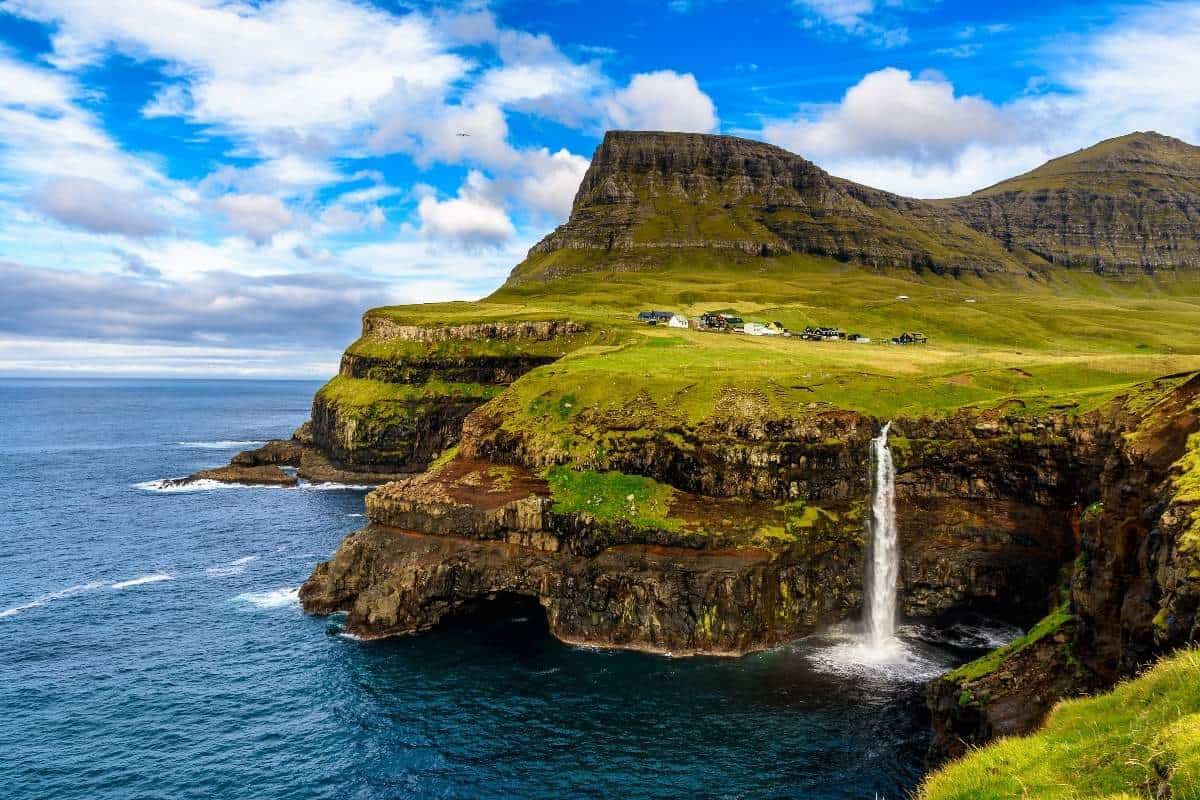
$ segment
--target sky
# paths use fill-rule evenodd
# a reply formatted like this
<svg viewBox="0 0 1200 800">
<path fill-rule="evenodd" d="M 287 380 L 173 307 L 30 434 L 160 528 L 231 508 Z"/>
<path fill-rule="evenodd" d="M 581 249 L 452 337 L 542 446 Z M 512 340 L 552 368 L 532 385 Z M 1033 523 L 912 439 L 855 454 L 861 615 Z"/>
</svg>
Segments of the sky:
<svg viewBox="0 0 1200 800">
<path fill-rule="evenodd" d="M 479 298 L 496 288 L 531 245 L 564 220 L 592 152 L 607 129 L 681 130 L 739 135 L 780 145 L 843 177 L 917 197 L 958 196 L 1027 170 L 1055 156 L 1134 130 L 1154 130 L 1200 144 L 1200 2 L 954 2 L 950 0 L 646 0 L 431 3 L 378 0 L 0 0 L 0 375 L 328 377 L 366 309 L 379 305 Z"/>
</svg>

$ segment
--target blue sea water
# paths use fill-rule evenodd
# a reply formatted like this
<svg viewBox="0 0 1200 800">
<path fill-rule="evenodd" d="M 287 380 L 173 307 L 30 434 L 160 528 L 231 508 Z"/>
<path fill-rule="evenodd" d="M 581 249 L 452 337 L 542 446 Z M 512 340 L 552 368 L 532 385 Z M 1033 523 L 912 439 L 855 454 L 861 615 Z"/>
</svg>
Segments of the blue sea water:
<svg viewBox="0 0 1200 800">
<path fill-rule="evenodd" d="M 918 783 L 927 739 L 921 680 L 973 652 L 937 643 L 942 633 L 910 626 L 914 659 L 898 668 L 857 667 L 844 639 L 817 638 L 740 659 L 681 659 L 571 647 L 550 638 L 538 608 L 504 607 L 417 638 L 361 643 L 339 636 L 336 621 L 305 616 L 295 602 L 295 589 L 362 519 L 363 491 L 337 489 L 226 488 L 185 492 L 157 492 L 146 483 L 223 463 L 250 443 L 286 435 L 307 417 L 314 382 L 2 380 L 0 389 L 0 787 L 6 798 L 671 798 L 901 798 Z"/>
</svg>

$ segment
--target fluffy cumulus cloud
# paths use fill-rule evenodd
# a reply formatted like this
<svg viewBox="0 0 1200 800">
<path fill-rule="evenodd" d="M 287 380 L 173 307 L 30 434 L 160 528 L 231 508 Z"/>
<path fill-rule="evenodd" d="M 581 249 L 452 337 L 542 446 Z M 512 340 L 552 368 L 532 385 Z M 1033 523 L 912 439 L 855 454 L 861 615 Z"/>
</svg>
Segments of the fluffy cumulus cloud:
<svg viewBox="0 0 1200 800">
<path fill-rule="evenodd" d="M 794 116 L 766 121 L 757 135 L 810 158 L 835 174 L 905 194 L 930 197 L 967 193 L 1028 170 L 1053 157 L 1135 130 L 1154 130 L 1191 141 L 1200 140 L 1200 96 L 1190 87 L 1200 70 L 1200 4 L 1166 2 L 1126 16 L 1093 36 L 1058 45 L 1046 73 L 1025 92 L 1001 104 L 957 92 L 950 81 L 934 72 L 915 76 L 907 71 L 889 67 L 863 76 L 836 104 L 800 107 Z M 1004 26 L 987 26 L 986 33 L 1004 32 Z"/>
<path fill-rule="evenodd" d="M 769 140 L 800 153 L 822 159 L 838 159 L 849 155 L 904 159 L 920 165 L 953 165 L 972 144 L 992 144 L 1010 141 L 1015 133 L 1009 121 L 995 105 L 983 98 L 956 95 L 954 88 L 943 76 L 933 73 L 916 77 L 904 70 L 886 68 L 867 75 L 847 91 L 839 103 L 808 109 L 797 118 L 769 123 L 762 132 Z"/>
<path fill-rule="evenodd" d="M 472 171 L 456 197 L 444 200 L 428 195 L 419 200 L 418 210 L 422 233 L 431 238 L 454 242 L 466 248 L 495 247 L 506 243 L 516 235 L 516 229 L 503 208 L 489 197 L 493 190 L 492 184 L 479 172 Z"/>
<path fill-rule="evenodd" d="M 362 125 L 373 105 L 392 91 L 398 79 L 415 95 L 438 97 L 468 70 L 467 60 L 448 51 L 427 18 L 417 14 L 398 16 L 347 0 L 284 0 L 258 5 L 220 0 L 108 0 L 104 3 L 80 3 L 73 0 L 12 0 L 5 6 L 10 12 L 53 25 L 54 64 L 67 69 L 100 63 L 113 48 L 137 59 L 158 59 L 173 65 L 184 80 L 167 84 L 146 109 L 150 116 L 180 116 L 245 137 L 256 145 L 270 145 L 274 134 L 281 142 L 297 135 L 309 147 L 322 148 Z"/>
<path fill-rule="evenodd" d="M 681 74 L 667 70 L 634 75 L 626 87 L 612 93 L 605 105 L 608 119 L 613 127 L 625 129 L 684 131 L 708 133 L 717 129 L 718 121 L 716 107 L 712 100 L 700 87 L 692 74 Z"/>
<path fill-rule="evenodd" d="M 514 192 L 532 209 L 558 219 L 564 219 L 568 216 L 574 196 L 589 165 L 589 160 L 564 149 L 551 153 L 546 147 L 525 154 L 525 159 L 529 167 L 528 173 L 520 178 Z"/>
</svg>

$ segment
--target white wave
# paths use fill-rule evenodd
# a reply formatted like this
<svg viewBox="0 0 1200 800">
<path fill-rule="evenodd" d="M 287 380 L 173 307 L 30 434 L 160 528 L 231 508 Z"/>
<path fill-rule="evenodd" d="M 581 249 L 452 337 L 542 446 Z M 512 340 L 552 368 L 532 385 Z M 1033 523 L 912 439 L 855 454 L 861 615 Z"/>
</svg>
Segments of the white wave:
<svg viewBox="0 0 1200 800">
<path fill-rule="evenodd" d="M 361 518 L 365 516 L 363 513 L 350 513 L 346 516 L 353 518 Z"/>
<path fill-rule="evenodd" d="M 193 481 L 183 478 L 165 478 L 137 483 L 132 486 L 141 490 L 165 493 L 185 493 L 229 489 L 281 489 L 289 487 L 277 485 L 258 485 L 229 483 L 208 479 L 202 479 Z"/>
<path fill-rule="evenodd" d="M 75 585 L 39 596 L 26 603 L 0 611 L 0 618 L 12 617 L 24 611 L 46 605 L 53 601 L 66 598 L 86 592 L 101 588 L 105 584 L 101 582 L 90 582 L 88 583 Z"/>
<path fill-rule="evenodd" d="M 178 447 L 193 449 L 220 449 L 218 450 L 257 447 L 264 445 L 265 441 L 249 440 L 220 440 L 216 441 L 203 441 L 181 442 L 176 443 Z"/>
<path fill-rule="evenodd" d="M 301 481 L 297 487 L 301 489 L 315 491 L 369 491 L 378 488 L 379 484 L 353 484 L 334 482 L 327 482 L 313 483 L 305 481 Z"/>
<path fill-rule="evenodd" d="M 358 635 L 343 630 L 336 633 L 337 637 L 351 641 L 357 642 L 361 642 L 365 641 L 364 638 Z"/>
<path fill-rule="evenodd" d="M 172 580 L 173 576 L 167 573 L 154 573 L 123 581 L 111 584 L 111 588 L 115 590 L 121 590 L 137 586 L 167 581 Z"/>
<path fill-rule="evenodd" d="M 247 565 L 259 559 L 254 555 L 248 555 L 237 559 L 227 564 L 209 567 L 205 571 L 208 576 L 215 577 L 227 577 L 243 573 Z"/>
<path fill-rule="evenodd" d="M 283 607 L 298 604 L 299 586 L 295 587 L 284 587 L 276 589 L 256 592 L 246 592 L 238 595 L 233 599 L 251 604 L 259 608 L 265 609 Z"/>
</svg>

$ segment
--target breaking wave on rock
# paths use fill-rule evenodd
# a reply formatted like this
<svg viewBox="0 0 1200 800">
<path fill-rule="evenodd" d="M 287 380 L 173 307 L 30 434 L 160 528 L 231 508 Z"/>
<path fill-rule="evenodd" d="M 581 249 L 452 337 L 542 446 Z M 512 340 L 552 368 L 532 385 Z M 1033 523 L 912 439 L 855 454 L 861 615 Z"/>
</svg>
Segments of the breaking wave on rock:
<svg viewBox="0 0 1200 800">
<path fill-rule="evenodd" d="M 304 490 L 317 491 L 370 491 L 378 487 L 378 484 L 354 484 L 334 482 L 326 482 L 314 483 L 308 482 L 301 480 L 296 488 Z"/>
<path fill-rule="evenodd" d="M 132 486 L 139 490 L 163 493 L 186 493 L 228 489 L 281 489 L 289 487 L 274 485 L 260 485 L 229 483 L 208 479 L 191 480 L 185 476 L 176 478 L 164 478 L 137 483 Z"/>
<path fill-rule="evenodd" d="M 265 442 L 254 440 L 219 440 L 217 441 L 185 441 L 175 443 L 179 447 L 189 449 L 209 449 L 218 450 L 239 449 L 264 446 Z"/>
</svg>

